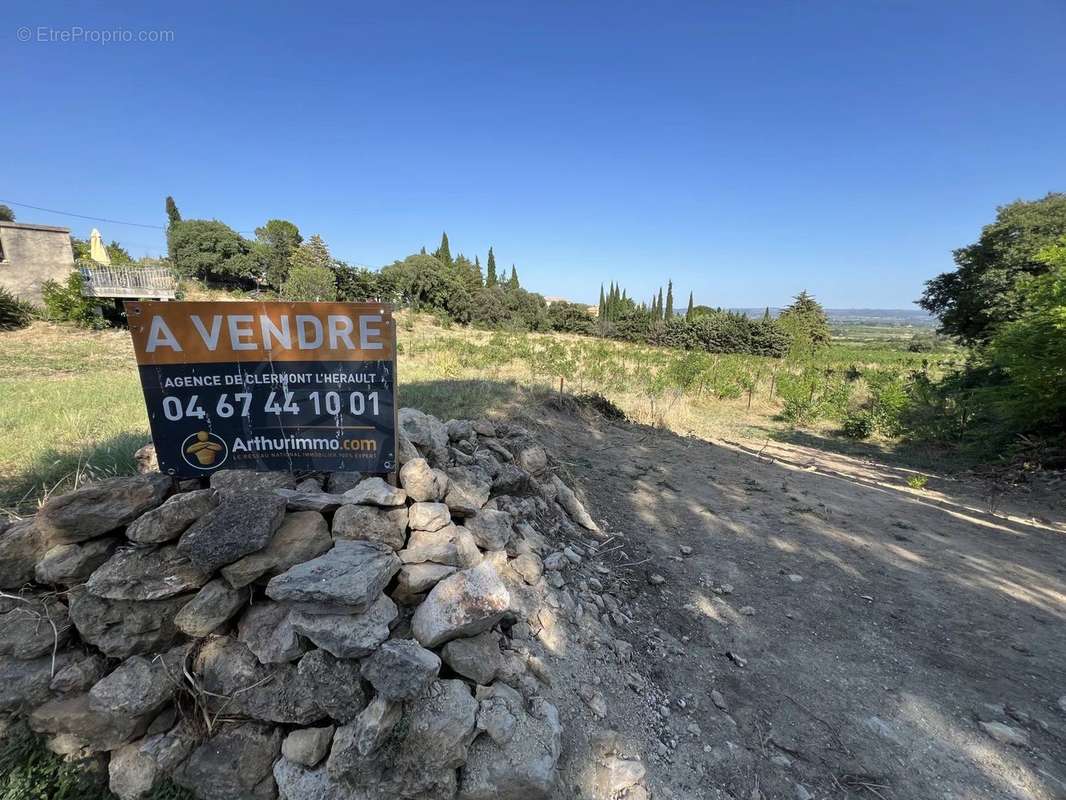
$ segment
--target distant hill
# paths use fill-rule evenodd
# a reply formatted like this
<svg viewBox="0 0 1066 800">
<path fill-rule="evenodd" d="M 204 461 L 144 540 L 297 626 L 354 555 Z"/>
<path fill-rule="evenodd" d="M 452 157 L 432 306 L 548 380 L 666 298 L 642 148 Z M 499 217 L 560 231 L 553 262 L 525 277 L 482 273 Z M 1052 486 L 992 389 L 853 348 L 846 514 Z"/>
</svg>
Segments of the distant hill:
<svg viewBox="0 0 1066 800">
<path fill-rule="evenodd" d="M 892 325 L 931 328 L 936 326 L 937 319 L 920 309 L 837 309 L 827 308 L 826 313 L 832 324 Z M 765 312 L 765 308 L 738 308 L 730 310 L 742 313 L 750 317 L 761 317 Z M 771 307 L 770 312 L 775 317 L 784 309 Z"/>
<path fill-rule="evenodd" d="M 931 328 L 936 327 L 937 319 L 919 308 L 905 309 L 842 308 L 837 309 L 827 308 L 826 312 L 831 324 L 841 325 L 845 324 Z M 726 310 L 743 314 L 751 318 L 761 318 L 765 312 L 765 307 L 758 308 L 731 308 Z M 572 302 L 584 305 L 580 300 L 571 300 L 562 297 L 550 296 L 544 298 L 548 305 L 560 302 Z M 771 316 L 777 317 L 784 308 L 770 307 Z M 596 305 L 588 305 L 589 311 L 595 315 L 599 309 Z M 684 306 L 676 310 L 679 315 L 684 313 Z"/>
</svg>

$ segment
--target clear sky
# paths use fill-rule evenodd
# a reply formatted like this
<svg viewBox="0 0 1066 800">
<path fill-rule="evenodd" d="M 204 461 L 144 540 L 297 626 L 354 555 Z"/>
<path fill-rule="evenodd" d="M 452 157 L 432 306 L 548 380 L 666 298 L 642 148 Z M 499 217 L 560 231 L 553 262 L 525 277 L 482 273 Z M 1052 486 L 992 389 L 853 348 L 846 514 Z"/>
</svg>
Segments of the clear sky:
<svg viewBox="0 0 1066 800">
<path fill-rule="evenodd" d="M 617 280 L 641 298 L 672 276 L 680 305 L 691 288 L 700 303 L 725 306 L 781 305 L 805 287 L 830 307 L 907 307 L 928 278 L 951 267 L 951 249 L 971 242 L 999 204 L 1066 188 L 1066 1 L 903 1 L 635 3 L 516 2 L 502 3 L 165 3 L 61 4 L 7 0 L 0 30 L 0 202 L 12 201 L 100 217 L 162 225 L 164 196 L 173 195 L 185 217 L 217 218 L 245 232 L 274 216 L 293 220 L 305 235 L 320 233 L 338 258 L 375 267 L 436 243 L 446 228 L 453 251 L 484 257 L 491 243 L 502 267 L 516 262 L 523 285 L 536 291 L 594 302 L 601 282 Z M 79 220 L 13 206 L 23 221 L 66 225 L 83 237 L 94 224 L 139 256 L 165 250 L 163 231 Z M 170 42 L 47 41 L 85 31 L 172 31 Z"/>
</svg>

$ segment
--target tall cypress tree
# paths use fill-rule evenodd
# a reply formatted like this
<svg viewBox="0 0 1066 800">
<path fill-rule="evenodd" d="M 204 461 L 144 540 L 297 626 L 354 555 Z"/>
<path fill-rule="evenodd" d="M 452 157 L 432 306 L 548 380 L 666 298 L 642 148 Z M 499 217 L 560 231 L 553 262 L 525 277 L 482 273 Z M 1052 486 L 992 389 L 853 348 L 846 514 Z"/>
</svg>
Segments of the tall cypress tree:
<svg viewBox="0 0 1066 800">
<path fill-rule="evenodd" d="M 490 246 L 488 253 L 487 260 L 486 285 L 488 287 L 496 286 L 498 282 L 496 263 L 493 248 Z"/>
<path fill-rule="evenodd" d="M 668 280 L 668 286 L 664 319 L 671 319 L 674 314 L 674 303 L 672 287 L 672 280 Z"/>
<path fill-rule="evenodd" d="M 663 320 L 664 305 L 664 301 L 663 290 L 661 286 L 658 293 L 657 300 L 656 315 L 659 320 Z"/>
<path fill-rule="evenodd" d="M 770 322 L 772 319 L 769 307 L 766 307 L 763 317 L 763 322 Z"/>
<path fill-rule="evenodd" d="M 601 283 L 599 295 L 599 311 L 598 315 L 600 319 L 606 318 L 606 303 L 603 283 Z"/>
<path fill-rule="evenodd" d="M 434 254 L 435 257 L 447 266 L 451 266 L 454 263 L 451 255 L 448 237 L 446 232 L 443 232 L 440 246 Z"/>
<path fill-rule="evenodd" d="M 167 196 L 165 203 L 166 212 L 168 219 L 168 226 L 182 221 L 181 215 L 172 196 Z"/>
<path fill-rule="evenodd" d="M 515 266 L 512 263 L 512 268 L 510 277 L 508 283 L 508 287 L 511 289 L 516 289 L 520 288 L 519 280 Z"/>
<path fill-rule="evenodd" d="M 693 292 L 690 291 L 687 308 L 685 316 L 686 319 L 690 319 L 692 315 L 694 304 Z"/>
</svg>

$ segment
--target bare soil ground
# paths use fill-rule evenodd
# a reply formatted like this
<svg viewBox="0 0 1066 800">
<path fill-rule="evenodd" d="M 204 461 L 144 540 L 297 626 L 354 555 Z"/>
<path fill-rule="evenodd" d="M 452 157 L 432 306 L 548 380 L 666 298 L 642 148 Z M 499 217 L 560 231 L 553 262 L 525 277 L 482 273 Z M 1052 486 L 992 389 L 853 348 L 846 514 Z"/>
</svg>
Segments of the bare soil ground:
<svg viewBox="0 0 1066 800">
<path fill-rule="evenodd" d="M 1066 785 L 1066 667 L 1066 482 L 1052 478 L 1035 488 L 993 491 L 980 482 L 931 477 L 925 491 L 907 488 L 908 470 L 796 445 L 710 442 L 607 419 L 592 411 L 561 412 L 545 409 L 524 420 L 584 486 L 586 505 L 614 539 L 600 550 L 633 613 L 633 623 L 613 631 L 634 645 L 634 659 L 624 668 L 605 657 L 577 679 L 596 682 L 608 701 L 605 719 L 591 724 L 624 732 L 635 740 L 647 770 L 645 785 L 653 798 L 1066 798 Z M 590 758 L 585 733 L 576 733 L 565 756 L 563 796 L 589 796 L 581 775 Z M 977 722 L 999 720 L 1027 736 L 1024 747 L 996 742 Z M 562 709 L 564 719 L 580 713 L 578 700 Z"/>
</svg>

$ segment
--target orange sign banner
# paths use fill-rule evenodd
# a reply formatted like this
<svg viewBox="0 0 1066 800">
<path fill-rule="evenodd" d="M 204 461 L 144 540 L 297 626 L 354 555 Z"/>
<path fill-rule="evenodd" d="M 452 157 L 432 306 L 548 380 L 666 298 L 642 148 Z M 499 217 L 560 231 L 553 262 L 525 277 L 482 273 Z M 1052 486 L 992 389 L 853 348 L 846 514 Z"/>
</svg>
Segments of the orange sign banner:
<svg viewBox="0 0 1066 800">
<path fill-rule="evenodd" d="M 125 304 L 138 364 L 142 366 L 179 364 L 308 361 L 390 361 L 395 359 L 395 324 L 390 305 L 373 303 L 233 302 L 172 302 L 138 301 Z"/>
</svg>

